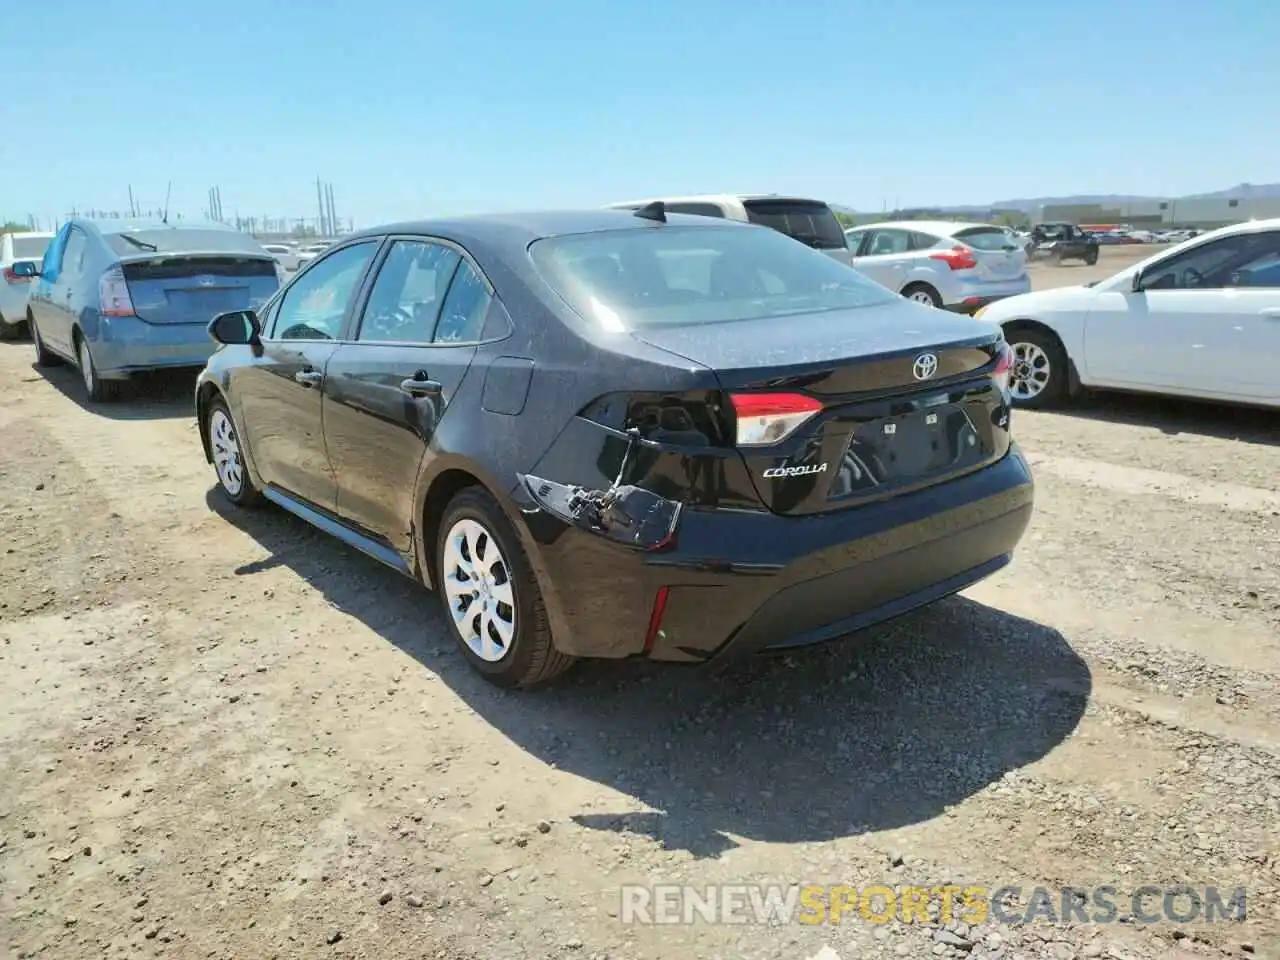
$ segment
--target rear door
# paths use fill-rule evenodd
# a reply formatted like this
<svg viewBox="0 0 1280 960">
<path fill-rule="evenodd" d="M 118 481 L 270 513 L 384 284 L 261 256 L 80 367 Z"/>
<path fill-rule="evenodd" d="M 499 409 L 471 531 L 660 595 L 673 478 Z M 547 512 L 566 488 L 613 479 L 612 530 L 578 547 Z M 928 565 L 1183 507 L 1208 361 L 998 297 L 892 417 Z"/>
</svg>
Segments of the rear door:
<svg viewBox="0 0 1280 960">
<path fill-rule="evenodd" d="M 744 200 L 743 204 L 750 222 L 770 227 L 847 264 L 852 260 L 848 244 L 841 225 L 828 205 L 820 201 L 796 199 L 765 198 Z"/>
<path fill-rule="evenodd" d="M 912 260 L 912 234 L 906 230 L 893 228 L 878 228 L 868 231 L 853 262 L 855 269 L 896 293 L 900 291 Z"/>
<path fill-rule="evenodd" d="M 354 341 L 342 344 L 328 365 L 324 413 L 326 443 L 338 483 L 337 510 L 341 518 L 405 555 L 412 553 L 416 481 L 436 428 L 465 377 L 482 339 L 493 299 L 491 287 L 470 259 L 452 244 L 422 237 L 397 237 L 390 242 L 364 304 Z"/>
<path fill-rule="evenodd" d="M 336 482 L 324 442 L 322 407 L 327 367 L 348 325 L 356 295 L 382 241 L 370 239 L 343 246 L 328 253 L 287 289 L 264 319 L 263 355 L 234 373 L 233 389 L 241 404 L 242 421 L 253 460 L 264 482 L 331 513 L 336 507 Z"/>
</svg>

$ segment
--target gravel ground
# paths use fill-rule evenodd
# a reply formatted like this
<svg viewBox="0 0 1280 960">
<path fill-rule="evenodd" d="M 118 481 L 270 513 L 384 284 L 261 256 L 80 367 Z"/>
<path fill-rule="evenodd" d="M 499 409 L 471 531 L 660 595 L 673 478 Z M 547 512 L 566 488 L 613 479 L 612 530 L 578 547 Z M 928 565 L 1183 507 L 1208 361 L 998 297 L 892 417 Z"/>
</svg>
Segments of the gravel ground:
<svg viewBox="0 0 1280 960">
<path fill-rule="evenodd" d="M 1067 412 L 1016 415 L 1016 431 L 1038 474 L 1038 514 L 1013 566 L 965 594 L 831 647 L 709 671 L 624 664 L 583 665 L 546 692 L 502 695 L 471 675 L 452 650 L 433 596 L 276 510 L 236 515 L 219 506 L 192 422 L 188 382 L 152 384 L 122 404 L 86 409 L 74 370 L 35 371 L 29 344 L 0 344 L 0 842 L 0 951 L 63 960 L 132 956 L 244 958 L 809 958 L 894 957 L 1053 958 L 1280 957 L 1280 419 L 1275 415 L 1138 398 L 1089 398 Z M 936 914 L 931 924 L 714 925 L 624 925 L 618 911 L 622 884 L 803 883 L 849 884 L 1117 887 L 1189 885 L 1248 888 L 1249 919 L 1242 923 L 969 923 Z M 1099 267 L 1036 267 L 1037 286 L 1094 278 L 1147 251 L 1107 250 Z"/>
</svg>

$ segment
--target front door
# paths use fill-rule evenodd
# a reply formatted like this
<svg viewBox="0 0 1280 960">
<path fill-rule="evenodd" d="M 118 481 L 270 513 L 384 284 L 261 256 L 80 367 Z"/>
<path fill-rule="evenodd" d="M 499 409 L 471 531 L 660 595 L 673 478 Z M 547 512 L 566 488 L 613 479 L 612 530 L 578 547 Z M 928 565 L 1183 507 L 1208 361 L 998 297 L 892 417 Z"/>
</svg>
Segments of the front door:
<svg viewBox="0 0 1280 960">
<path fill-rule="evenodd" d="M 868 231 L 852 261 L 854 268 L 876 282 L 896 293 L 901 290 L 911 258 L 911 234 L 906 230 L 887 228 Z"/>
<path fill-rule="evenodd" d="M 338 482 L 338 515 L 407 556 L 413 553 L 414 508 L 417 478 L 439 422 L 466 375 L 481 339 L 493 294 L 474 264 L 454 247 L 428 239 L 404 237 L 391 241 L 364 305 L 354 342 L 343 344 L 329 363 L 324 414 L 326 441 Z"/>
<path fill-rule="evenodd" d="M 284 291 L 276 306 L 266 311 L 262 355 L 254 364 L 238 372 L 236 386 L 250 453 L 263 482 L 331 513 L 336 505 L 336 480 L 325 448 L 322 414 L 327 369 L 345 329 L 360 285 L 379 246 L 379 240 L 366 240 L 330 250 Z"/>
<path fill-rule="evenodd" d="M 1273 401 L 1280 392 L 1280 231 L 1234 234 L 1174 254 L 1143 271 L 1142 290 L 1135 292 L 1125 287 L 1099 294 L 1088 316 L 1086 331 L 1086 358 L 1091 381 L 1106 385 L 1172 390 L 1252 401 Z"/>
</svg>

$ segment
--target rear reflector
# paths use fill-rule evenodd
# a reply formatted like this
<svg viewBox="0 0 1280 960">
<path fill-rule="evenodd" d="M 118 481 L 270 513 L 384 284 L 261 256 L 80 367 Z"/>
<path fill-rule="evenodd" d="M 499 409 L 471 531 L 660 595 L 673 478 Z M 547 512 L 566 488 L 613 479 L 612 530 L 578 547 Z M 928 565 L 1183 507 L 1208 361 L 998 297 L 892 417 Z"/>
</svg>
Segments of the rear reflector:
<svg viewBox="0 0 1280 960">
<path fill-rule="evenodd" d="M 654 647 L 668 600 L 670 590 L 669 586 L 663 586 L 658 589 L 654 600 L 643 650 L 644 654 L 648 655 Z"/>
<path fill-rule="evenodd" d="M 972 249 L 958 245 L 951 249 L 930 254 L 929 258 L 947 263 L 948 267 L 952 270 L 971 269 L 977 266 L 977 261 Z"/>
<path fill-rule="evenodd" d="M 118 265 L 106 271 L 101 277 L 99 283 L 99 313 L 104 316 L 133 316 L 135 311 L 130 292 L 122 268 Z"/>
<path fill-rule="evenodd" d="M 823 409 L 822 402 L 803 394 L 775 392 L 771 393 L 732 393 L 730 397 L 736 416 L 736 443 L 740 446 L 765 446 L 780 442 Z"/>
<path fill-rule="evenodd" d="M 992 372 L 992 378 L 1000 389 L 1007 392 L 1010 386 L 1010 380 L 1014 357 L 1012 349 L 1007 342 L 1001 340 L 1000 349 L 996 364 Z"/>
</svg>

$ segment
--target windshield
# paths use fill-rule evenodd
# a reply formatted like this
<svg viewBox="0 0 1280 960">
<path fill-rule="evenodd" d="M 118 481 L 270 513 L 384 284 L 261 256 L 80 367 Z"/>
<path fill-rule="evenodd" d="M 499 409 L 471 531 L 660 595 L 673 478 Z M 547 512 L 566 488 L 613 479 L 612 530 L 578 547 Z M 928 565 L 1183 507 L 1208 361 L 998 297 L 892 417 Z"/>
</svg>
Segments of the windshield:
<svg viewBox="0 0 1280 960">
<path fill-rule="evenodd" d="M 22 237 L 14 236 L 12 240 L 15 259 L 41 259 L 52 238 L 48 237 Z"/>
<path fill-rule="evenodd" d="M 954 234 L 955 238 L 976 250 L 985 251 L 1000 251 L 1014 249 L 1015 245 L 1010 235 L 1002 229 L 997 227 L 977 227 L 962 230 Z"/>
<path fill-rule="evenodd" d="M 123 256 L 131 256 L 142 253 L 192 252 L 224 252 L 242 254 L 262 254 L 262 249 L 251 236 L 234 230 L 162 228 L 104 234 L 107 243 L 116 254 Z"/>
<path fill-rule="evenodd" d="M 772 230 L 717 226 L 699 227 L 665 226 L 562 236 L 535 241 L 529 252 L 547 282 L 576 312 L 606 329 L 619 330 L 735 321 L 855 308 L 896 301 L 897 295 L 834 259 L 803 246 Z"/>
<path fill-rule="evenodd" d="M 814 201 L 776 200 L 749 200 L 744 202 L 749 221 L 772 228 L 817 249 L 847 249 L 847 243 L 842 227 L 832 211 L 825 203 Z"/>
</svg>

